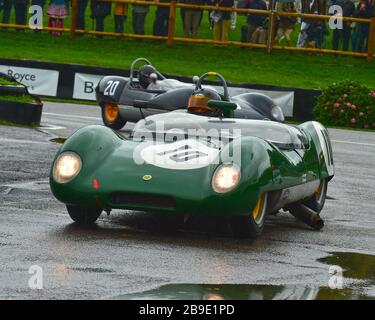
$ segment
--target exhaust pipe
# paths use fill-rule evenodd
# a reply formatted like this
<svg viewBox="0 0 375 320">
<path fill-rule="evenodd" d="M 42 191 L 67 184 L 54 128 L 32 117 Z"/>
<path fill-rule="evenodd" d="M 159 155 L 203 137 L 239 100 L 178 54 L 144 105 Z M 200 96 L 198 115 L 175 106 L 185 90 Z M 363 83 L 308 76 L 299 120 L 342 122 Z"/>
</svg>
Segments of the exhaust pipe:
<svg viewBox="0 0 375 320">
<path fill-rule="evenodd" d="M 288 207 L 289 212 L 296 218 L 303 222 L 314 229 L 315 230 L 319 230 L 323 228 L 324 224 L 324 220 L 322 219 L 321 219 L 320 215 L 311 209 L 306 206 L 302 204 L 292 204 L 294 205 Z"/>
</svg>

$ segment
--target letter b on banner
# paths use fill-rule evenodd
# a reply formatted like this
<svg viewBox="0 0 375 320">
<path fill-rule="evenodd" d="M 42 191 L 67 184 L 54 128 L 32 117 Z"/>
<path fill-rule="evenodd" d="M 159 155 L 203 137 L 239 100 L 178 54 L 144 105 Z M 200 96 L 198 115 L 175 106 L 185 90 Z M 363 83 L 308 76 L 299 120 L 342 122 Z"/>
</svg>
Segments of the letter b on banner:
<svg viewBox="0 0 375 320">
<path fill-rule="evenodd" d="M 94 83 L 92 82 L 87 81 L 85 82 L 84 83 L 84 92 L 85 94 L 89 94 L 94 93 Z"/>
</svg>

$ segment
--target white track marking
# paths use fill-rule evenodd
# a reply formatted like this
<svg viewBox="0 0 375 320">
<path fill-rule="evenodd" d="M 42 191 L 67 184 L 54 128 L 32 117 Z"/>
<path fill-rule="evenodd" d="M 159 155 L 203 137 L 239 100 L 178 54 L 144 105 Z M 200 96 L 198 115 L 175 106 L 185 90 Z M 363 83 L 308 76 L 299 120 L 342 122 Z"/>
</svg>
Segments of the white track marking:
<svg viewBox="0 0 375 320">
<path fill-rule="evenodd" d="M 44 124 L 46 125 L 43 125 L 37 128 L 37 129 L 42 130 L 59 130 L 66 129 L 66 127 L 54 125 Z"/>
<path fill-rule="evenodd" d="M 339 140 L 330 140 L 333 142 L 338 143 L 351 144 L 358 145 L 367 146 L 371 146 L 375 147 L 375 144 L 365 143 L 354 142 Z"/>
<path fill-rule="evenodd" d="M 66 115 L 55 113 L 53 113 L 43 112 L 43 115 L 59 117 L 72 118 L 82 119 L 97 120 L 101 120 L 101 118 L 97 117 L 84 116 L 72 115 Z"/>
<path fill-rule="evenodd" d="M 92 120 L 101 120 L 101 118 L 97 117 L 86 116 L 72 115 L 67 115 L 55 113 L 43 112 L 43 115 L 58 117 L 69 118 L 85 119 Z M 367 146 L 371 146 L 375 147 L 375 144 L 366 143 L 350 142 L 352 141 L 335 140 L 331 139 L 332 142 L 339 143 L 351 144 L 358 145 Z M 52 130 L 54 129 L 49 129 Z"/>
<path fill-rule="evenodd" d="M 42 144 L 51 145 L 51 142 L 39 141 L 26 140 L 20 139 L 14 139 L 4 138 L 0 138 L 0 142 L 10 142 L 14 143 L 31 144 Z"/>
</svg>

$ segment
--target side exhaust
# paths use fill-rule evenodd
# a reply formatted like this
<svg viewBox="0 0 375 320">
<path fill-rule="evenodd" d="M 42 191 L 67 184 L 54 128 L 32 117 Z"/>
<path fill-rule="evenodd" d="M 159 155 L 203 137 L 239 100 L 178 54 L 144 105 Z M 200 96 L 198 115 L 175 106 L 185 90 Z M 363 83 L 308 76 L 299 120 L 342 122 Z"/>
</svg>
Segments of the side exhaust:
<svg viewBox="0 0 375 320">
<path fill-rule="evenodd" d="M 306 206 L 302 204 L 293 204 L 292 206 L 288 206 L 288 209 L 291 214 L 295 217 L 314 229 L 315 230 L 319 230 L 323 228 L 324 224 L 324 220 L 322 219 L 321 219 L 320 215 L 311 209 Z"/>
</svg>

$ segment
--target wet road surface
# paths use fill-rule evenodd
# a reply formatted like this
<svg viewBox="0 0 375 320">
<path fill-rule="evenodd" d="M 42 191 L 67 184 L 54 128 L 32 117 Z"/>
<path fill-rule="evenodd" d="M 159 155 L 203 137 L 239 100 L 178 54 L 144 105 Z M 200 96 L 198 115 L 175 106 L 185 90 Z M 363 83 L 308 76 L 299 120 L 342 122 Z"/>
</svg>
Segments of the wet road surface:
<svg viewBox="0 0 375 320">
<path fill-rule="evenodd" d="M 92 106 L 46 103 L 40 129 L 32 129 L 0 126 L 0 299 L 49 299 L 108 298 L 131 299 L 156 298 L 230 298 L 283 299 L 300 298 L 307 299 L 332 298 L 375 298 L 374 260 L 375 250 L 375 133 L 330 129 L 336 166 L 336 175 L 329 186 L 327 203 L 322 213 L 326 225 L 322 231 L 313 231 L 286 213 L 269 217 L 263 234 L 258 240 L 235 240 L 228 235 L 226 226 L 217 221 L 195 218 L 182 228 L 174 217 L 127 211 L 115 211 L 108 217 L 103 214 L 95 227 L 84 229 L 73 225 L 62 204 L 54 199 L 49 189 L 48 178 L 51 162 L 60 145 L 49 140 L 58 137 L 66 137 L 84 125 L 101 124 L 99 108 Z M 344 270 L 343 290 L 327 290 L 330 278 L 329 269 L 331 265 L 340 265 Z M 29 289 L 29 267 L 39 265 L 43 272 L 43 290 Z"/>
</svg>

